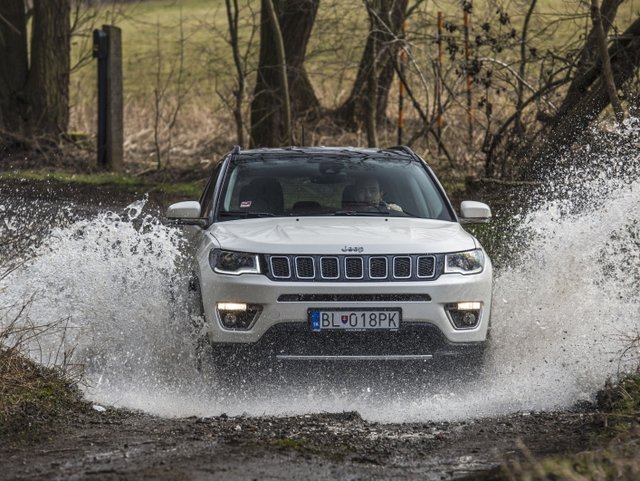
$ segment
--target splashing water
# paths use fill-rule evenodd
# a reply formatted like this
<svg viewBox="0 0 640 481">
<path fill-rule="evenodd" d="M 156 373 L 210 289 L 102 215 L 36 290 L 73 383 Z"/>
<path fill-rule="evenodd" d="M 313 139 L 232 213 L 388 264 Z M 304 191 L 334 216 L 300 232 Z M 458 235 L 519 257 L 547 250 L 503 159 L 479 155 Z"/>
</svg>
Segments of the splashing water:
<svg viewBox="0 0 640 481">
<path fill-rule="evenodd" d="M 298 414 L 308 412 L 357 410 L 367 419 L 396 422 L 472 418 L 520 411 L 563 409 L 592 398 L 608 377 L 631 367 L 630 360 L 619 357 L 629 338 L 639 334 L 640 302 L 637 295 L 640 284 L 640 179 L 625 168 L 612 175 L 612 164 L 637 162 L 637 154 L 622 155 L 614 143 L 608 152 L 594 154 L 589 168 L 570 170 L 563 179 L 556 180 L 543 194 L 547 200 L 519 219 L 518 238 L 526 238 L 526 247 L 511 245 L 513 251 L 521 250 L 512 265 L 501 269 L 495 278 L 490 357 L 479 380 L 470 384 L 434 383 L 425 378 L 367 376 L 344 374 L 340 382 L 306 379 L 236 392 L 226 392 L 195 371 L 192 328 L 184 310 L 184 281 L 180 275 L 182 236 L 178 230 L 164 226 L 155 218 L 144 214 L 145 199 L 128 206 L 121 215 L 110 211 L 87 219 L 70 220 L 68 215 L 21 255 L 27 260 L 16 270 L 0 278 L 0 327 L 30 298 L 28 319 L 40 323 L 64 320 L 67 329 L 61 334 L 40 339 L 39 353 L 45 353 L 43 363 L 62 349 L 72 353 L 73 361 L 86 365 L 86 397 L 96 401 L 168 416 L 232 414 Z M 14 219 L 4 216 L 0 239 L 22 228 Z M 619 134 L 620 139 L 640 136 L 639 122 L 630 122 Z M 605 173 L 593 171 L 593 165 L 614 151 Z M 0 259 L 4 263 L 12 256 L 3 254 Z"/>
</svg>

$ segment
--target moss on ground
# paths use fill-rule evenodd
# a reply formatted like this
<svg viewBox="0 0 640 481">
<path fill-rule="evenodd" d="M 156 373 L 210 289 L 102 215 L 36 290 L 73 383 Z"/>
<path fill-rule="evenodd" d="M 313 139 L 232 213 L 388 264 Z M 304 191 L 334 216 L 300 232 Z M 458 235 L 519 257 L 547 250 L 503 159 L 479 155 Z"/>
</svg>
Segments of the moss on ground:
<svg viewBox="0 0 640 481">
<path fill-rule="evenodd" d="M 61 172 L 54 172 L 39 170 L 20 170 L 0 173 L 0 180 L 15 180 L 48 181 L 72 184 L 97 185 L 104 186 L 113 186 L 121 188 L 174 195 L 181 195 L 187 198 L 198 198 L 202 190 L 203 186 L 201 182 L 150 182 L 131 176 L 119 174 L 105 173 L 82 174 Z"/>
<path fill-rule="evenodd" d="M 525 463 L 515 462 L 507 463 L 497 470 L 467 479 L 502 481 L 637 481 L 640 477 L 640 373 L 624 376 L 618 383 L 608 385 L 599 395 L 599 404 L 603 412 L 603 430 L 599 435 L 605 447 L 566 456 L 535 459 L 525 453 L 528 459 Z"/>
<path fill-rule="evenodd" d="M 318 456 L 322 456 L 329 459 L 333 459 L 337 461 L 342 461 L 352 450 L 348 445 L 340 443 L 336 444 L 319 444 L 303 438 L 282 438 L 280 439 L 276 439 L 270 442 L 271 445 L 285 450 L 292 450 L 300 453 Z"/>
<path fill-rule="evenodd" d="M 86 409 L 86 405 L 82 400 L 78 389 L 62 370 L 42 366 L 23 356 L 18 350 L 0 346 L 0 440 L 28 438 L 51 426 L 56 422 L 72 414 Z"/>
</svg>

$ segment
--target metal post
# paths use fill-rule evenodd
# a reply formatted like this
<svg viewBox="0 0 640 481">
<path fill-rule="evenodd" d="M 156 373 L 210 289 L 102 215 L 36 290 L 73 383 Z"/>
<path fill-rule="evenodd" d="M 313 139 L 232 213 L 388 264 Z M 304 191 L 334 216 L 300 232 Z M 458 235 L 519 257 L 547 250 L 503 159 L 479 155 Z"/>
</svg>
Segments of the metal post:
<svg viewBox="0 0 640 481">
<path fill-rule="evenodd" d="M 98 84 L 97 93 L 98 113 L 97 152 L 97 163 L 99 167 L 106 168 L 107 163 L 106 156 L 106 127 L 107 123 L 106 119 L 107 113 L 107 66 L 106 61 L 108 53 L 107 33 L 99 29 L 93 30 L 93 57 L 97 59 L 97 76 Z"/>
<path fill-rule="evenodd" d="M 93 57 L 98 58 L 98 117 L 97 158 L 98 166 L 113 172 L 118 172 L 122 170 L 123 154 L 123 118 L 121 30 L 113 26 L 105 25 L 100 29 L 93 30 Z"/>
</svg>

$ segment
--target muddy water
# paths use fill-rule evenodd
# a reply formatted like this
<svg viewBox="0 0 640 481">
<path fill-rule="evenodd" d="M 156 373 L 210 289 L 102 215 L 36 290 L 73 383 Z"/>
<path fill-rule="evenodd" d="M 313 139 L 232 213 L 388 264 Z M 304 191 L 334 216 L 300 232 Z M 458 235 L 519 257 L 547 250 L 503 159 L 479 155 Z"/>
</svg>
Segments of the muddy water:
<svg viewBox="0 0 640 481">
<path fill-rule="evenodd" d="M 86 367 L 86 395 L 97 403 L 137 409 L 164 416 L 211 416 L 220 414 L 289 415 L 323 412 L 357 411 L 367 420 L 387 422 L 413 422 L 469 419 L 525 411 L 561 410 L 581 401 L 590 401 L 607 378 L 630 366 L 620 352 L 639 329 L 640 305 L 638 298 L 640 184 L 636 175 L 619 166 L 638 160 L 612 142 L 609 150 L 594 152 L 584 148 L 585 167 L 573 169 L 545 189 L 536 208 L 516 217 L 516 233 L 510 239 L 511 263 L 496 272 L 490 358 L 478 380 L 464 383 L 430 376 L 429 368 L 399 371 L 392 367 L 381 371 L 364 366 L 327 372 L 321 369 L 267 380 L 253 379 L 230 391 L 210 376 L 195 371 L 190 323 L 184 311 L 184 283 L 181 278 L 181 231 L 165 226 L 145 209 L 145 199 L 78 215 L 74 204 L 51 201 L 21 204 L 20 192 L 0 190 L 0 239 L 4 240 L 0 256 L 5 267 L 19 265 L 0 280 L 0 314 L 5 325 L 23 305 L 28 304 L 26 321 L 39 324 L 58 323 L 59 328 L 33 346 L 32 354 L 45 363 L 59 362 L 63 358 Z M 638 125 L 630 123 L 618 137 L 638 136 Z"/>
</svg>

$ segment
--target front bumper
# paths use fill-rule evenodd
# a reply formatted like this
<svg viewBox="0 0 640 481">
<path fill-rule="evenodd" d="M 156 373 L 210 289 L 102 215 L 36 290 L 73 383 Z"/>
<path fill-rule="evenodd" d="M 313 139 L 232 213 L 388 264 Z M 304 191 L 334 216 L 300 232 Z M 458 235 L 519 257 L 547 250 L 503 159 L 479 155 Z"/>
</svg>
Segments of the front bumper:
<svg viewBox="0 0 640 481">
<path fill-rule="evenodd" d="M 263 356 L 282 360 L 426 360 L 457 356 L 463 356 L 482 351 L 483 342 L 451 344 L 434 325 L 408 322 L 404 324 L 403 329 L 396 331 L 372 332 L 335 331 L 313 332 L 303 323 L 281 323 L 273 326 L 255 344 L 237 343 L 214 343 L 214 350 L 227 359 L 251 359 Z"/>
<path fill-rule="evenodd" d="M 433 281 L 416 282 L 354 283 L 275 282 L 262 275 L 250 274 L 235 276 L 215 274 L 208 266 L 202 266 L 200 281 L 206 321 L 206 333 L 211 343 L 217 344 L 232 343 L 255 344 L 268 333 L 272 336 L 279 333 L 293 345 L 299 346 L 300 352 L 309 352 L 310 346 L 301 338 L 312 334 L 308 320 L 308 309 L 337 308 L 398 308 L 402 309 L 402 324 L 398 332 L 348 332 L 342 331 L 321 333 L 328 339 L 351 339 L 351 347 L 360 338 L 363 345 L 375 344 L 383 338 L 389 338 L 389 342 L 381 342 L 382 347 L 409 345 L 412 338 L 421 339 L 422 352 L 433 350 L 424 337 L 431 339 L 440 338 L 439 345 L 481 343 L 486 340 L 490 321 L 492 281 L 491 265 L 488 261 L 483 272 L 475 275 L 446 274 Z M 218 302 L 235 302 L 261 305 L 262 309 L 260 315 L 249 329 L 244 331 L 227 329 L 221 324 L 216 308 Z M 477 300 L 483 304 L 478 325 L 471 329 L 456 329 L 445 309 L 446 304 Z M 288 336 L 285 331 L 293 326 L 294 330 L 305 335 Z M 349 300 L 327 300 L 333 297 Z M 378 300 L 380 295 L 384 295 L 384 300 Z M 416 337 L 417 330 L 423 333 Z M 431 300 L 410 300 L 418 298 Z"/>
</svg>

